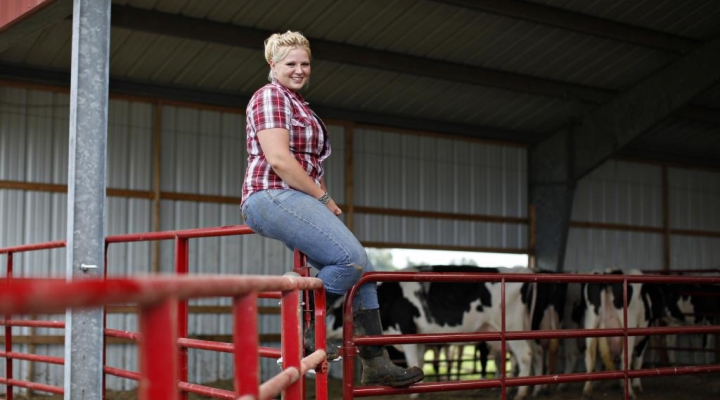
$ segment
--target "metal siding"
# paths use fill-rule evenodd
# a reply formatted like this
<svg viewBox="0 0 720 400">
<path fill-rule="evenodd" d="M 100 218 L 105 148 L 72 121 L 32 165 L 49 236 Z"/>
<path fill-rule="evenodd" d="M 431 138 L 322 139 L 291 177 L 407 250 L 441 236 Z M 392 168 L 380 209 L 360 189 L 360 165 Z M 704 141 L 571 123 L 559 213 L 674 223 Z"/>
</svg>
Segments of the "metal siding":
<svg viewBox="0 0 720 400">
<path fill-rule="evenodd" d="M 579 181 L 576 190 L 572 213 L 572 220 L 605 223 L 626 224 L 659 228 L 663 226 L 662 195 L 662 175 L 660 166 L 610 160 L 605 163 Z"/>
<path fill-rule="evenodd" d="M 107 182 L 109 188 L 147 191 L 152 191 L 154 104 L 115 100 L 110 100 L 108 135 L 108 177 Z M 152 231 L 152 200 L 121 197 L 108 197 L 106 201 L 106 235 L 147 232 Z M 108 247 L 107 260 L 107 272 L 109 276 L 126 276 L 151 273 L 152 242 L 114 243 Z M 136 371 L 138 367 L 136 345 L 108 345 L 106 356 L 108 364 L 113 367 Z M 136 314 L 109 314 L 107 318 L 107 328 L 127 331 L 137 331 L 138 327 Z M 129 390 L 136 387 L 136 383 L 130 380 L 107 376 L 107 388 L 113 390 Z"/>
<path fill-rule="evenodd" d="M 164 106 L 162 124 L 162 191 L 239 197 L 247 159 L 245 140 L 244 117 L 238 114 L 201 110 L 171 106 Z"/>
<path fill-rule="evenodd" d="M 3 88 L 0 92 L 0 105 L 2 112 L 0 120 L 0 150 L 2 153 L 2 162 L 0 162 L 0 179 L 9 180 L 23 180 L 24 176 L 24 163 L 23 156 L 26 151 L 25 147 L 26 115 L 27 91 L 22 89 L 7 88 Z"/>
<path fill-rule="evenodd" d="M 199 111 L 194 109 L 166 106 L 163 110 L 162 149 L 161 186 L 163 191 L 187 193 L 194 193 L 198 185 L 198 180 L 199 144 L 200 138 L 198 130 L 198 115 Z M 182 226 L 189 227 L 185 222 Z"/>
<path fill-rule="evenodd" d="M 669 168 L 668 173 L 670 192 L 670 220 L 672 229 L 711 231 L 716 232 L 720 231 L 720 212 L 717 207 L 720 202 L 720 173 L 716 172 L 673 168 Z M 673 269 L 700 269 L 717 268 L 720 264 L 720 238 L 679 235 L 672 235 L 671 240 L 671 265 Z"/>
<path fill-rule="evenodd" d="M 662 174 L 659 166 L 610 160 L 579 181 L 576 189 L 572 213 L 572 221 L 586 221 L 599 223 L 622 224 L 660 228 L 663 226 Z M 615 268 L 623 268 L 658 269 L 662 267 L 662 254 L 663 242 L 661 234 L 598 229 L 570 228 L 566 251 L 565 266 L 566 271 L 588 272 L 596 269 Z"/>
<path fill-rule="evenodd" d="M 61 96 L 46 92 L 16 88 L 0 87 L 0 179 L 24 182 L 57 183 L 57 176 L 66 177 L 67 165 L 64 174 L 56 172 L 54 162 L 58 159 L 67 159 L 67 140 L 62 139 L 68 132 L 67 117 L 63 120 L 65 126 L 57 124 L 57 116 L 67 112 L 67 101 Z M 13 190 L 0 190 L 0 214 L 2 222 L 0 230 L 0 243 L 2 247 L 62 239 L 65 235 L 66 195 L 61 193 Z M 14 264 L 16 276 L 64 276 L 65 249 L 54 249 L 14 255 Z"/>
<path fill-rule="evenodd" d="M 720 264 L 720 238 L 712 237 L 714 238 L 679 235 L 673 235 L 671 238 L 671 268 L 675 270 L 692 269 L 717 269 Z"/>
<path fill-rule="evenodd" d="M 218 130 L 221 142 L 219 154 L 221 163 L 220 170 L 221 175 L 220 182 L 220 194 L 224 196 L 241 197 L 241 188 L 244 177 L 245 169 L 247 162 L 245 126 L 245 115 L 229 113 L 221 113 Z M 232 211 L 239 212 L 235 206 Z M 222 225 L 228 225 L 224 221 Z"/>
<path fill-rule="evenodd" d="M 108 177 L 107 184 L 109 188 L 139 190 L 150 191 L 152 187 L 152 174 L 153 126 L 154 106 L 146 103 L 134 103 L 118 100 L 111 100 L 109 108 L 108 143 L 107 149 Z"/>
<path fill-rule="evenodd" d="M 659 228 L 663 227 L 662 204 L 662 182 L 661 167 L 620 161 L 609 161 L 579 182 L 576 192 L 572 220 L 624 224 Z M 662 268 L 663 234 L 580 228 L 571 228 L 566 253 L 566 271 L 587 271 L 612 267 L 654 269 Z M 669 168 L 669 189 L 670 225 L 672 229 L 720 231 L 720 214 L 715 206 L 720 202 L 720 174 L 714 172 Z M 673 235 L 670 242 L 671 269 L 689 269 L 716 268 L 720 259 L 720 238 Z"/>
<path fill-rule="evenodd" d="M 607 268 L 621 268 L 626 270 L 631 268 L 655 270 L 662 268 L 662 254 L 663 242 L 662 235 L 658 234 L 597 229 L 575 228 L 570 228 L 565 259 L 565 271 L 586 273 L 595 270 L 603 270 Z"/>
<path fill-rule="evenodd" d="M 196 110 L 172 106 L 163 106 L 162 191 L 197 193 L 239 197 L 247 159 L 245 143 L 244 117 L 239 114 Z M 293 262 L 292 253 L 279 241 L 252 235 L 239 237 L 191 239 L 189 253 L 190 273 L 280 275 L 292 269 Z M 169 230 L 199 227 L 242 224 L 239 204 L 213 204 L 163 200 L 161 204 L 161 230 Z M 190 381 L 201 382 L 232 378 L 232 362 L 229 356 L 204 352 L 190 351 Z M 327 165 L 329 187 L 344 188 L 344 145 L 342 131 L 336 127 L 328 127 L 333 138 L 333 155 Z M 207 315 L 191 315 L 189 329 L 190 334 L 230 334 L 232 324 L 229 316 Z M 165 240 L 161 245 L 161 271 L 174 271 L 174 242 Z M 280 331 L 279 318 L 275 316 L 260 316 L 259 321 L 260 333 L 276 333 Z M 277 367 L 272 360 L 263 360 L 263 378 L 267 379 Z M 191 304 L 230 304 L 229 299 L 203 299 L 191 301 Z M 332 195 L 342 202 L 344 194 L 340 191 Z"/>
<path fill-rule="evenodd" d="M 674 168 L 668 168 L 668 176 L 670 189 L 671 221 L 671 227 L 676 229 L 699 230 L 720 231 L 720 212 L 717 207 L 720 202 L 720 172 L 703 171 Z"/>
<path fill-rule="evenodd" d="M 346 204 L 345 187 L 346 162 L 345 159 L 346 155 L 345 140 L 345 128 L 341 126 L 327 125 L 328 134 L 329 134 L 332 151 L 331 156 L 322 164 L 325 172 L 325 181 L 328 192 L 337 204 Z"/>
<path fill-rule="evenodd" d="M 2 143 L 1 179 L 6 179 L 27 182 L 66 184 L 68 141 L 68 95 L 64 94 L 2 87 L 0 93 L 0 139 Z M 0 246 L 5 246 L 61 240 L 66 236 L 67 197 L 65 193 L 55 193 L 34 191 L 2 190 L 0 194 L 0 207 L 3 223 L 0 232 Z M 54 249 L 14 255 L 15 276 L 65 277 L 65 249 Z M 34 381 L 52 385 L 62 386 L 62 366 L 40 363 L 35 366 Z M 62 346 L 48 346 L 38 345 L 35 354 L 63 356 Z M 27 377 L 29 362 L 14 362 L 17 376 Z M 35 335 L 57 335 L 62 333 L 55 329 L 36 328 Z M 29 328 L 13 329 L 14 334 L 29 335 L 33 330 Z M 39 317 L 46 320 L 64 320 L 64 315 Z M 15 349 L 27 352 L 29 346 L 23 345 Z"/>
<path fill-rule="evenodd" d="M 53 152 L 51 161 L 52 165 L 52 178 L 51 183 L 58 184 L 67 184 L 68 178 L 69 137 L 69 109 L 70 95 L 63 93 L 55 93 L 53 96 L 53 127 L 52 125 L 53 134 L 52 138 L 53 144 Z"/>
<path fill-rule="evenodd" d="M 359 206 L 468 214 L 484 214 L 526 218 L 526 149 L 428 136 L 418 136 L 367 129 L 355 129 L 355 205 Z M 525 248 L 527 244 L 527 227 L 523 225 L 428 219 L 424 218 L 356 214 L 356 233 L 361 241 L 381 241 L 428 245 L 494 247 L 512 249 Z"/>
</svg>

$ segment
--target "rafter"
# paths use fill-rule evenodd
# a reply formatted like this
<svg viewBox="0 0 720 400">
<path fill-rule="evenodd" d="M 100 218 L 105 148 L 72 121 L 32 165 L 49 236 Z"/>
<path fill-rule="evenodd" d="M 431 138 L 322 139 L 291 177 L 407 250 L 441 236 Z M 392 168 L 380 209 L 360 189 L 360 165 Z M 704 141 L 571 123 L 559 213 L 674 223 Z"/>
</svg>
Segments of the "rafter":
<svg viewBox="0 0 720 400">
<path fill-rule="evenodd" d="M 356 123 L 428 132 L 433 132 L 519 143 L 530 143 L 538 140 L 538 135 L 528 132 L 513 131 L 483 126 L 459 124 L 440 120 L 425 120 L 394 115 L 363 112 L 353 109 L 343 109 L 313 102 L 313 109 L 325 119 L 334 120 L 351 121 Z M 236 108 L 243 111 L 250 97 L 233 94 L 154 84 L 149 82 L 115 79 L 110 79 L 110 92 L 116 94 L 192 103 Z M 52 86 L 69 87 L 70 76 L 67 71 L 34 67 L 0 62 L 0 79 L 6 79 L 18 82 L 25 82 Z M 483 132 L 481 137 L 477 132 Z"/>
<path fill-rule="evenodd" d="M 693 49 L 699 43 L 695 40 L 681 37 L 640 27 L 634 26 L 589 15 L 533 3 L 525 1 L 511 0 L 432 0 L 439 3 L 449 4 L 478 11 L 486 12 L 540 24 L 584 33 L 637 45 L 674 53 L 685 53 Z"/>
<path fill-rule="evenodd" d="M 589 113 L 582 119 L 531 147 L 529 154 L 529 164 L 530 202 L 536 206 L 537 224 L 537 257 L 539 266 L 562 271 L 575 186 L 579 180 L 611 157 L 617 155 L 622 148 L 651 129 L 703 91 L 720 81 L 720 35 L 705 44 Z"/>
<path fill-rule="evenodd" d="M 314 58 L 341 63 L 350 63 L 367 67 L 452 81 L 498 88 L 573 101 L 600 103 L 612 97 L 612 91 L 569 83 L 441 61 L 376 50 L 314 38 L 309 38 L 312 44 Z M 123 6 L 112 6 L 112 25 L 116 27 L 157 34 L 251 49 L 259 51 L 262 43 L 272 32 L 225 23 L 221 23 Z"/>
<path fill-rule="evenodd" d="M 376 50 L 313 38 L 309 38 L 313 45 L 313 57 L 320 59 L 341 63 L 348 63 L 373 68 L 457 82 L 498 88 L 512 91 L 593 104 L 602 104 L 615 97 L 617 92 L 605 89 L 569 83 L 442 61 Z M 259 46 L 272 32 L 230 24 L 218 23 L 210 21 L 117 5 L 112 8 L 113 26 L 126 29 L 251 49 L 259 50 Z M 708 112 L 701 113 L 695 112 L 691 109 L 680 110 L 678 115 L 693 119 L 703 118 Z"/>
</svg>

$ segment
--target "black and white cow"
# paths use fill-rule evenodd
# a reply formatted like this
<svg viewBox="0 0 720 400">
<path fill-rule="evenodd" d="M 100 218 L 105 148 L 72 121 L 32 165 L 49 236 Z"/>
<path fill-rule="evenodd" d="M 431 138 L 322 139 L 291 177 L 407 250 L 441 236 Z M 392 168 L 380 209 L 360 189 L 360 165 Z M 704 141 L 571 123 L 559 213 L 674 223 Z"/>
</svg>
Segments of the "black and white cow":
<svg viewBox="0 0 720 400">
<path fill-rule="evenodd" d="M 476 332 L 496 332 L 501 330 L 500 282 L 382 282 L 377 285 L 384 334 L 426 334 Z M 531 309 L 544 315 L 550 295 L 546 297 L 537 295 L 536 284 L 507 282 L 505 291 L 506 301 L 506 331 L 529 331 L 532 325 L 543 326 L 543 317 L 536 320 L 530 318 Z M 532 341 L 518 340 L 505 342 L 518 368 L 518 376 L 529 376 L 534 365 L 535 371 L 542 374 L 542 349 Z M 403 270 L 414 272 L 462 273 L 533 273 L 529 268 L 483 268 L 471 266 L 431 266 L 410 268 Z M 424 349 L 423 345 L 403 345 L 408 365 L 422 366 Z M 328 337 L 339 338 L 342 318 L 335 311 L 335 319 L 328 324 Z M 520 387 L 515 399 L 524 399 L 528 393 L 528 387 Z M 499 341 L 490 345 L 500 348 Z"/>
<path fill-rule="evenodd" d="M 586 329 L 617 329 L 623 327 L 623 284 L 590 283 L 582 285 L 580 307 L 575 310 L 575 317 L 582 317 L 582 326 Z M 649 285 L 634 283 L 628 285 L 628 295 L 627 328 L 645 328 L 662 316 L 665 308 L 665 300 L 657 285 Z M 615 369 L 616 363 L 623 358 L 623 337 L 593 338 L 585 338 L 585 359 L 586 371 L 591 372 L 595 370 L 596 358 L 598 351 L 606 369 Z M 628 357 L 631 369 L 638 369 L 642 368 L 644 352 L 648 342 L 648 337 L 628 336 L 628 347 L 633 353 Z M 627 392 L 632 398 L 636 398 L 635 389 L 641 392 L 642 388 L 639 378 L 634 378 Z M 586 398 L 590 398 L 592 394 L 592 381 L 587 381 L 582 394 Z M 643 273 L 637 270 L 630 270 L 627 275 L 638 275 Z M 619 269 L 605 272 L 611 274 L 623 274 Z"/>
<path fill-rule="evenodd" d="M 561 322 L 561 329 L 582 329 L 583 325 L 584 309 L 582 305 L 582 293 L 583 285 L 580 283 L 568 283 L 566 291 L 565 306 L 564 313 Z M 562 340 L 562 356 L 564 367 L 563 372 L 566 374 L 578 372 L 578 363 L 585 351 L 585 338 L 567 338 Z M 558 390 L 562 390 L 568 386 L 567 382 L 558 384 Z"/>
<path fill-rule="evenodd" d="M 556 330 L 561 329 L 561 324 L 564 318 L 568 285 L 567 283 L 538 283 L 530 285 L 524 285 L 525 290 L 535 290 L 535 294 L 530 293 L 531 302 L 530 306 L 531 324 L 531 330 Z M 560 343 L 559 339 L 542 339 L 534 341 L 540 346 L 541 352 L 540 357 L 545 357 L 543 364 L 544 371 L 536 371 L 536 374 L 555 374 L 557 366 L 557 359 Z M 556 273 L 553 271 L 539 270 L 535 272 L 550 274 Z"/>
<path fill-rule="evenodd" d="M 680 285 L 665 285 L 666 307 L 663 323 L 669 326 L 694 325 L 699 326 L 717 324 L 720 319 L 720 286 L 706 284 L 684 284 Z M 702 335 L 702 345 L 705 350 L 705 364 L 710 364 L 712 360 L 712 335 Z M 669 362 L 675 365 L 675 357 L 676 335 L 666 335 L 666 345 L 670 348 L 667 352 Z"/>
</svg>

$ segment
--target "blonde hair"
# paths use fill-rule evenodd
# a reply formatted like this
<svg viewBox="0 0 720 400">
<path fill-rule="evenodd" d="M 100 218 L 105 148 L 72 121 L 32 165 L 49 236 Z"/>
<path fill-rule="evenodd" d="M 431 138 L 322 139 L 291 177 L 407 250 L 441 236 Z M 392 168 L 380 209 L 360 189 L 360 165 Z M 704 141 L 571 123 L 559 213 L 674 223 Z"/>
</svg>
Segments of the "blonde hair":
<svg viewBox="0 0 720 400">
<path fill-rule="evenodd" d="M 299 48 L 306 50 L 310 58 L 311 56 L 310 44 L 307 38 L 306 39 L 302 33 L 288 30 L 286 33 L 278 33 L 272 34 L 269 38 L 264 41 L 265 58 L 268 63 L 277 63 L 283 60 L 292 49 Z M 273 71 L 271 69 L 267 78 L 271 81 L 273 80 Z"/>
</svg>

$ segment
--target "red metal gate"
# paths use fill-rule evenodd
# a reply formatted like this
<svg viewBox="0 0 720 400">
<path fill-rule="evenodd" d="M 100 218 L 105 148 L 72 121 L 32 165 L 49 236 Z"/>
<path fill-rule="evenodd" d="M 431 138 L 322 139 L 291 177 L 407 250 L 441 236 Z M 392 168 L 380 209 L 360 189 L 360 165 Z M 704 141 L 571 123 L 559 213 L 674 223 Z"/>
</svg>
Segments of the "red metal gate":
<svg viewBox="0 0 720 400">
<path fill-rule="evenodd" d="M 5 314 L 5 351 L 0 353 L 6 360 L 6 378 L 0 378 L 0 383 L 7 386 L 8 400 L 12 400 L 13 386 L 62 394 L 62 388 L 14 379 L 12 368 L 13 359 L 63 364 L 62 358 L 12 352 L 12 326 L 64 328 L 64 322 L 12 320 L 10 313 L 61 310 L 65 307 L 106 305 L 115 302 L 135 301 L 142 306 L 141 333 L 106 330 L 106 336 L 127 338 L 140 343 L 142 367 L 139 373 L 105 366 L 105 373 L 141 381 L 140 390 L 148 398 L 164 398 L 171 391 L 181 400 L 190 392 L 223 399 L 278 393 L 279 388 L 287 387 L 286 399 L 304 399 L 303 379 L 296 379 L 309 369 L 317 367 L 317 399 L 327 399 L 327 366 L 323 354 L 315 353 L 300 362 L 301 318 L 298 314 L 298 289 L 313 289 L 316 296 L 316 348 L 325 348 L 324 292 L 320 281 L 315 279 L 269 276 L 256 276 L 188 277 L 188 241 L 193 238 L 251 234 L 251 230 L 245 226 L 211 228 L 112 236 L 106 239 L 106 244 L 156 240 L 175 240 L 175 278 L 120 279 L 70 282 L 13 279 L 13 253 L 64 247 L 65 242 L 53 242 L 0 249 L 0 254 L 8 254 L 6 280 L 0 289 L 0 314 Z M 355 387 L 353 381 L 357 345 L 499 341 L 505 354 L 505 342 L 509 340 L 622 336 L 627 349 L 627 336 L 697 333 L 703 334 L 720 333 L 719 326 L 705 326 L 506 332 L 503 324 L 500 332 L 423 335 L 394 335 L 353 337 L 352 318 L 345 318 L 343 344 L 344 398 L 406 393 L 419 393 L 499 387 L 505 400 L 507 387 L 593 380 L 630 379 L 636 377 L 664 376 L 711 372 L 720 372 L 720 365 L 707 365 L 629 370 L 627 356 L 620 371 L 581 373 L 515 378 L 506 377 L 503 368 L 498 379 L 455 382 L 420 383 L 404 389 L 377 387 Z M 420 273 L 367 273 L 350 292 L 348 298 L 352 298 L 358 286 L 368 281 L 499 282 L 502 286 L 503 322 L 505 317 L 504 287 L 507 282 L 619 283 L 624 286 L 625 323 L 627 327 L 627 288 L 629 283 L 720 283 L 720 277 L 673 277 L 653 275 L 593 275 Z M 188 297 L 222 295 L 234 297 L 234 344 L 188 339 Z M 187 352 L 189 348 L 235 353 L 235 391 L 224 391 L 187 382 Z M 283 298 L 283 349 L 262 348 L 257 341 L 257 326 L 239 320 L 239 314 L 257 312 L 255 301 L 258 297 Z M 281 353 L 293 355 L 284 359 L 284 372 L 260 387 L 255 367 L 244 375 L 246 365 L 257 365 L 257 356 L 279 358 Z M 173 354 L 177 364 L 171 368 L 152 364 L 164 357 L 149 357 L 154 354 Z M 309 275 L 303 257 L 296 253 L 295 268 L 303 276 Z M 352 315 L 351 302 L 345 300 L 345 315 Z M 201 283 L 212 285 L 214 292 L 205 291 Z M 87 289 L 92 296 L 78 297 Z M 29 296 L 23 291 L 31 291 L 39 296 Z M 148 379 L 157 380 L 157 384 L 150 385 Z M 180 381 L 171 389 L 170 381 Z"/>
<path fill-rule="evenodd" d="M 302 376 L 309 370 L 315 368 L 325 360 L 325 351 L 319 350 L 302 359 L 299 290 L 310 290 L 320 293 L 324 302 L 323 285 L 319 279 L 293 276 L 212 276 L 195 275 L 191 277 L 180 277 L 132 279 L 80 280 L 69 282 L 58 280 L 16 279 L 11 283 L 0 283 L 0 314 L 44 314 L 62 312 L 68 308 L 81 308 L 133 303 L 140 307 L 139 357 L 139 396 L 141 400 L 162 399 L 178 400 L 183 385 L 179 383 L 178 321 L 177 316 L 178 300 L 186 300 L 190 298 L 228 296 L 233 298 L 233 317 L 234 325 L 233 342 L 235 391 L 213 396 L 220 398 L 266 399 L 275 397 L 284 391 L 286 398 L 298 400 L 303 398 Z M 260 386 L 257 370 L 260 355 L 256 322 L 258 294 L 277 292 L 282 300 L 283 339 L 282 349 L 271 356 L 283 355 L 283 371 Z M 50 389 L 12 379 L 0 378 L 0 383 L 34 388 L 39 390 Z M 6 352 L 5 357 L 14 356 Z M 53 391 L 63 393 L 61 389 Z"/>
</svg>

